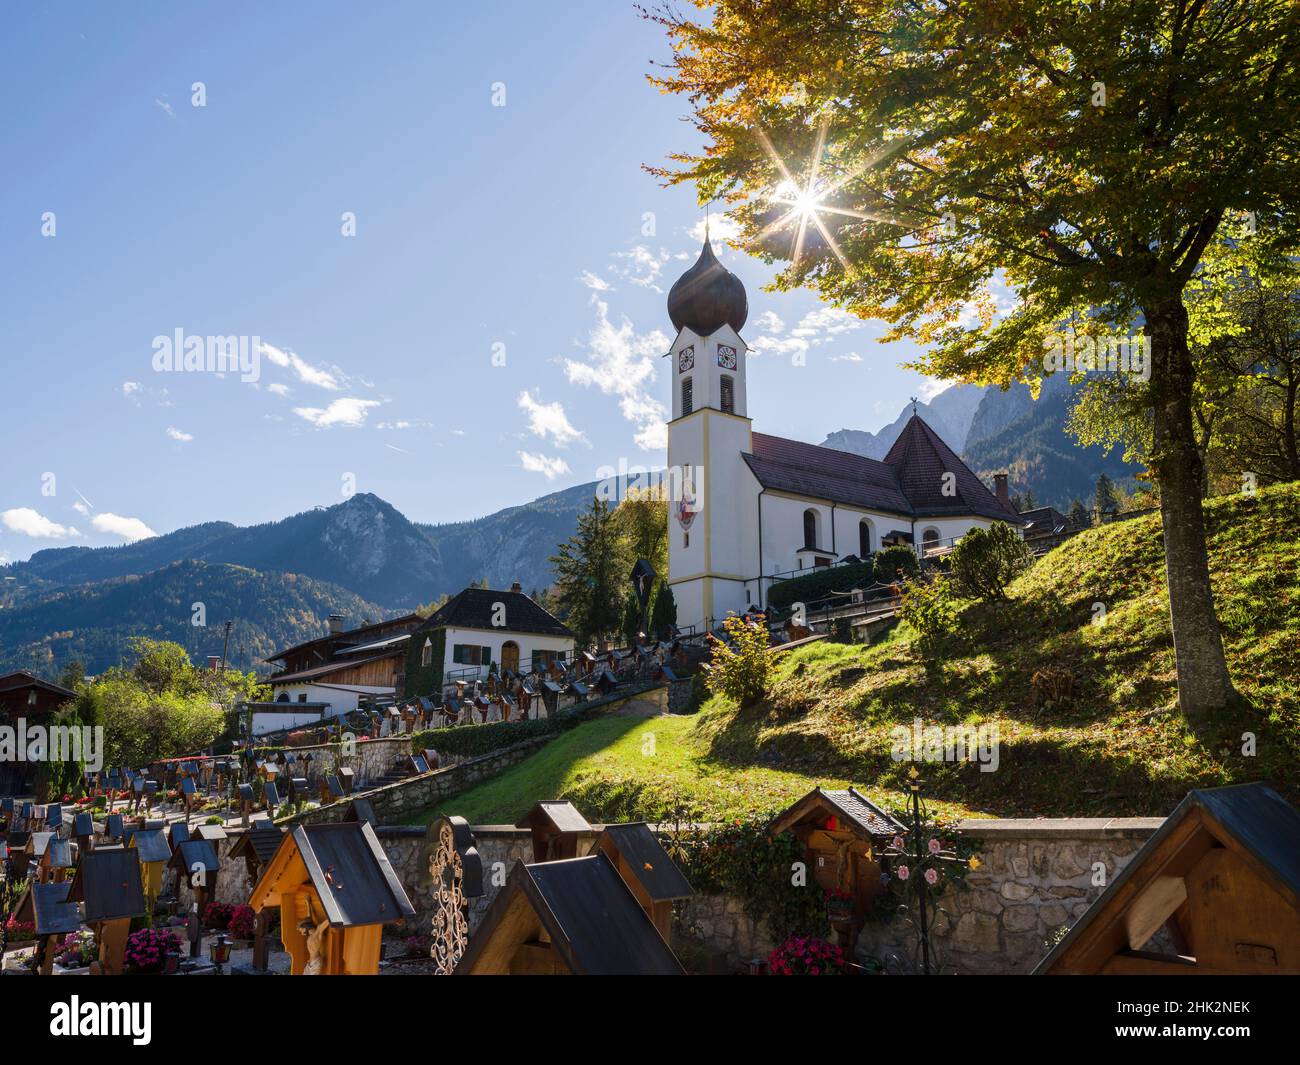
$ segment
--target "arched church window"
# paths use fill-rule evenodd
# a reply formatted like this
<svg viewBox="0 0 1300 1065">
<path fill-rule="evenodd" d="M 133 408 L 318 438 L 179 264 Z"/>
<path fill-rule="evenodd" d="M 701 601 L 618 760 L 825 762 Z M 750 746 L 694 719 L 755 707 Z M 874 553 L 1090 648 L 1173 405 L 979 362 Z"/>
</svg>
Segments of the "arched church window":
<svg viewBox="0 0 1300 1065">
<path fill-rule="evenodd" d="M 804 547 L 810 549 L 817 548 L 817 516 L 816 511 L 809 509 L 804 512 L 803 519 L 803 531 Z"/>
<path fill-rule="evenodd" d="M 922 539 L 924 544 L 938 543 L 940 537 L 937 529 L 930 527 L 924 530 Z"/>
<path fill-rule="evenodd" d="M 729 375 L 723 374 L 720 378 L 720 400 L 721 410 L 726 413 L 734 413 L 734 379 Z"/>
<path fill-rule="evenodd" d="M 682 416 L 689 415 L 693 410 L 693 379 L 688 377 L 682 380 L 681 385 L 681 398 Z"/>
<path fill-rule="evenodd" d="M 871 536 L 871 528 L 869 522 L 864 519 L 860 521 L 859 530 L 859 557 L 865 559 L 872 553 Z"/>
</svg>

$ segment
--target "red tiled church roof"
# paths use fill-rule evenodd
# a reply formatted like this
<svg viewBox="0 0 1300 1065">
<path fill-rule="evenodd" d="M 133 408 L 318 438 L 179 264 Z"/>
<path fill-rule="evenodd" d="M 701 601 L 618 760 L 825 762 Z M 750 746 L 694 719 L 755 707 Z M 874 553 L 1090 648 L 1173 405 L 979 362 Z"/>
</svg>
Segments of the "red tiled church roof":
<svg viewBox="0 0 1300 1065">
<path fill-rule="evenodd" d="M 883 462 L 847 452 L 760 433 L 752 433 L 752 452 L 742 456 L 762 486 L 828 501 L 912 517 L 929 517 L 974 515 L 1021 524 L 1017 513 L 1001 504 L 985 485 L 919 416 L 913 415 Z M 955 496 L 943 495 L 943 473 L 955 474 Z"/>
</svg>

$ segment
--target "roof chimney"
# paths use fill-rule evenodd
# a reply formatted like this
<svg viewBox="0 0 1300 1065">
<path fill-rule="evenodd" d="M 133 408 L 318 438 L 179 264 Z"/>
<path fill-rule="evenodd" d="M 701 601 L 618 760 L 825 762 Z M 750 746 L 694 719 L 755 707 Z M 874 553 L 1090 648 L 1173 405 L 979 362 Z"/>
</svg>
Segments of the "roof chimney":
<svg viewBox="0 0 1300 1065">
<path fill-rule="evenodd" d="M 512 583 L 510 590 L 513 593 L 522 593 L 522 588 L 521 583 L 517 581 Z"/>
<path fill-rule="evenodd" d="M 996 498 L 1003 504 L 1009 508 L 1010 504 L 1008 489 L 1008 473 L 998 473 L 994 475 Z"/>
<path fill-rule="evenodd" d="M 338 613 L 331 613 L 328 618 L 328 628 L 330 634 L 338 634 L 344 631 L 345 616 Z"/>
</svg>

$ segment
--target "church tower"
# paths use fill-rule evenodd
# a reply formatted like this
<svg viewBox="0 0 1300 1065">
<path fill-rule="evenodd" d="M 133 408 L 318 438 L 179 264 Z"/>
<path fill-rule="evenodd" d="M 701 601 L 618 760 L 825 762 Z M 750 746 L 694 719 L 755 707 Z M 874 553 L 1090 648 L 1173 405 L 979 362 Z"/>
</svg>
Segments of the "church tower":
<svg viewBox="0 0 1300 1065">
<path fill-rule="evenodd" d="M 671 417 L 668 427 L 668 464 L 670 473 L 668 579 L 673 589 L 680 626 L 718 626 L 729 611 L 743 612 L 747 605 L 744 580 L 753 576 L 745 562 L 739 492 L 743 454 L 752 450 L 752 427 L 747 411 L 746 376 L 747 347 L 739 334 L 748 316 L 747 297 L 742 283 L 717 260 L 707 236 L 698 261 L 676 281 L 668 295 L 668 312 L 677 334 L 670 352 L 672 388 Z"/>
</svg>

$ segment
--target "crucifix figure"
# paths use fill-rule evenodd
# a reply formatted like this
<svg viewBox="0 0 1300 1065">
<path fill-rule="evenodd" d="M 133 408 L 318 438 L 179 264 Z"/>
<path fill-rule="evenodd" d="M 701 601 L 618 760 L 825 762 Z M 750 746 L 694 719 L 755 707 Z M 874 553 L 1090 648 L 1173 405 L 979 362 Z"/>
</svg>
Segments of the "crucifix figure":
<svg viewBox="0 0 1300 1065">
<path fill-rule="evenodd" d="M 328 920 L 322 920 L 319 924 L 315 924 L 308 918 L 301 921 L 298 927 L 304 938 L 308 954 L 308 958 L 301 975 L 319 975 L 323 974 L 324 960 L 322 953 L 322 941 L 326 930 L 329 926 Z"/>
<path fill-rule="evenodd" d="M 917 397 L 911 397 L 912 411 L 914 417 L 917 413 L 917 409 L 918 403 Z"/>
</svg>

